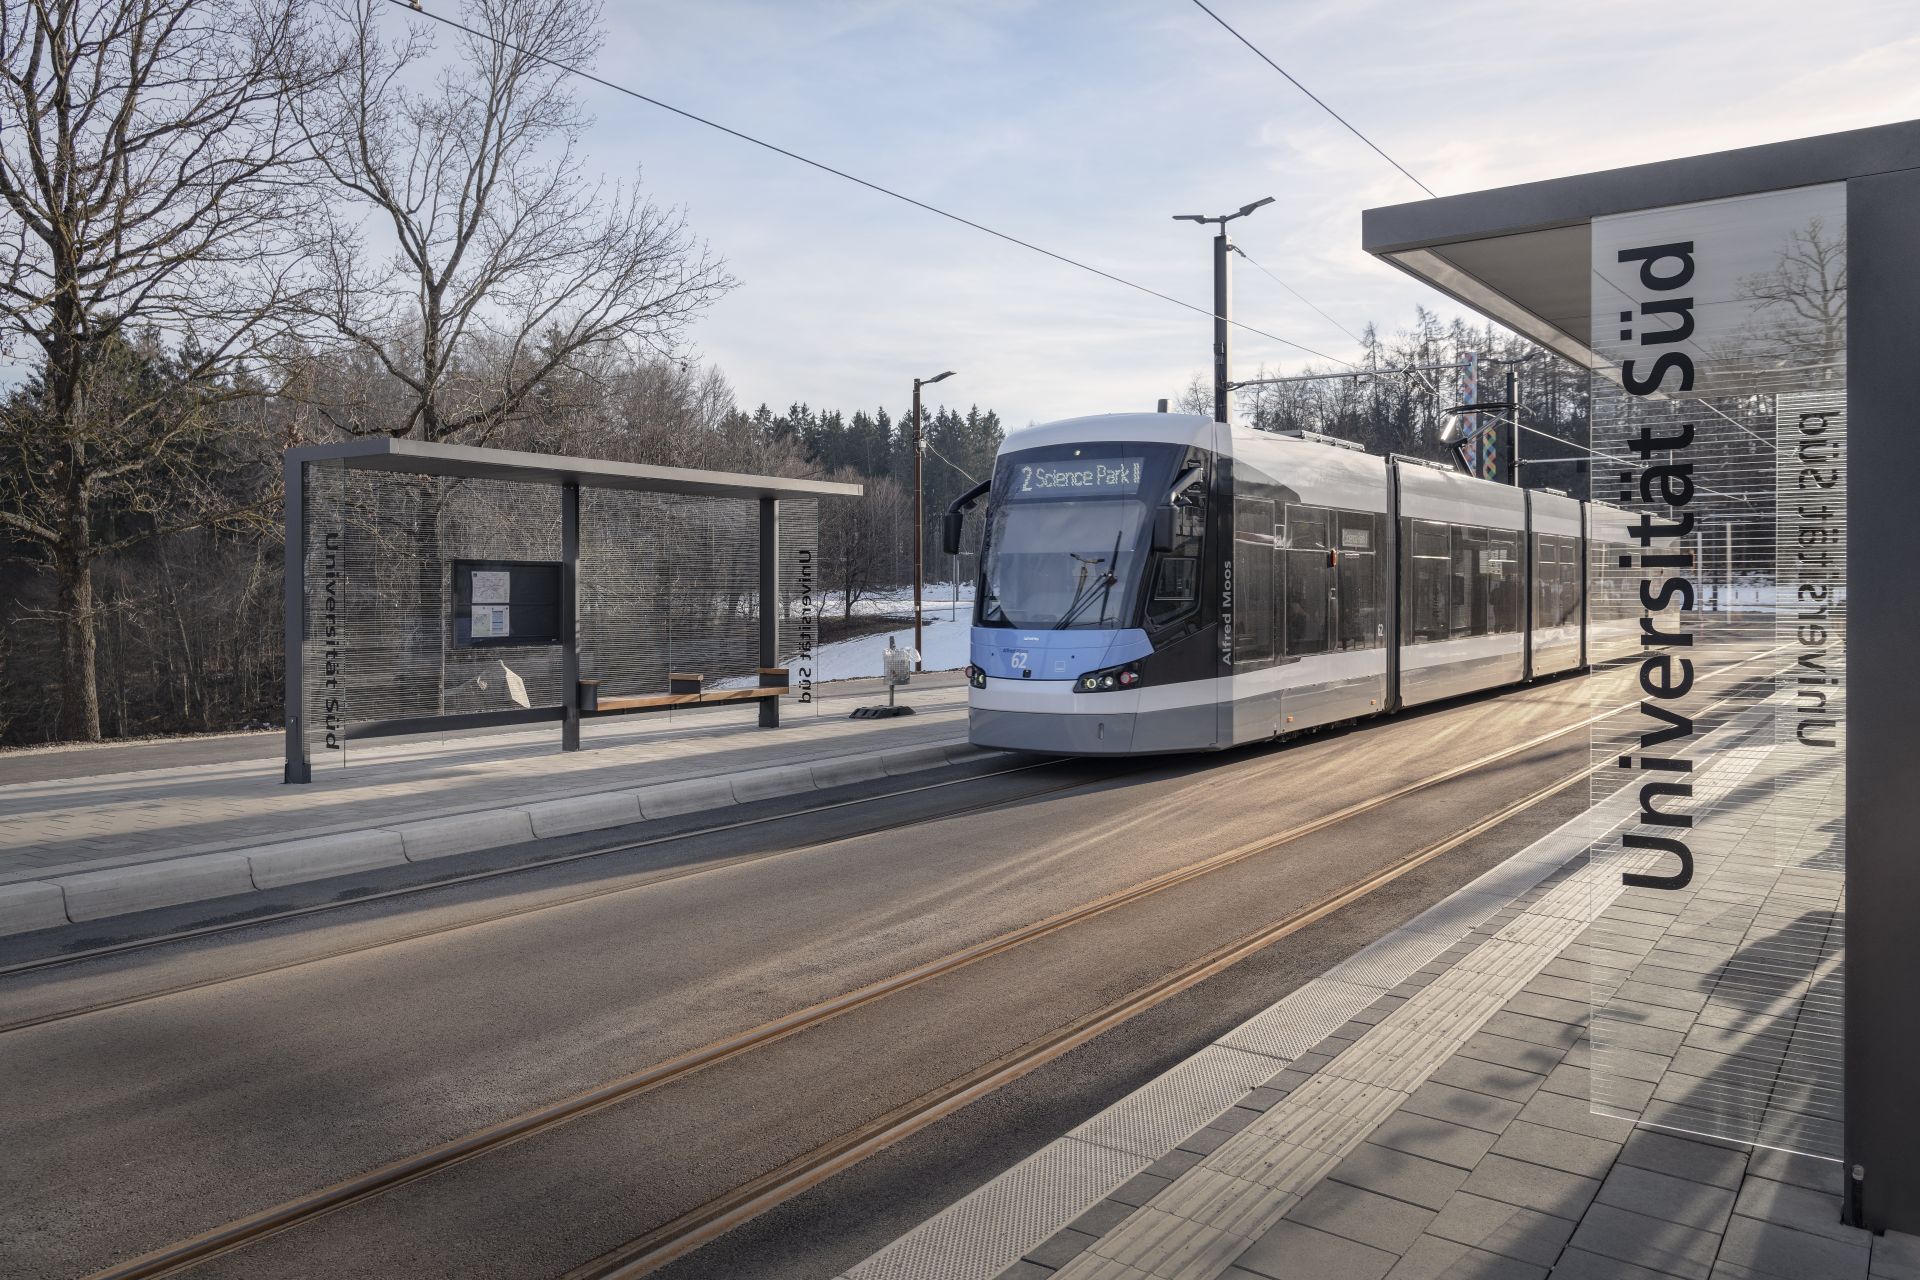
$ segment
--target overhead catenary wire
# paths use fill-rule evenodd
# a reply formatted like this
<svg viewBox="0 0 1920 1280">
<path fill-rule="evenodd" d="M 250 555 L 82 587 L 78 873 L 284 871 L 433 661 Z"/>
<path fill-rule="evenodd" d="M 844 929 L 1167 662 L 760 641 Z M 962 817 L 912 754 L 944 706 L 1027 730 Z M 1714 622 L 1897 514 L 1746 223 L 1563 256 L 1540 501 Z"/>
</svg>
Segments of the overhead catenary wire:
<svg viewBox="0 0 1920 1280">
<path fill-rule="evenodd" d="M 1201 0 L 1191 0 L 1194 4 L 1350 132 L 1429 196 L 1439 198 L 1435 192 L 1310 90 Z M 1776 445 L 1703 399 L 1699 402 L 1706 411 L 1724 420 L 1768 449 L 1774 449 Z M 1234 246 L 1241 255 L 1357 342 L 1358 338 L 1313 303 Z M 1618 291 L 1619 287 L 1596 271 L 1595 276 Z"/>
<path fill-rule="evenodd" d="M 1223 319 L 1235 327 L 1334 363 L 1349 364 L 1291 339 L 1228 317 L 1217 317 L 1210 307 L 1203 307 L 1078 260 L 809 157 L 617 83 L 579 67 L 546 56 L 518 44 L 427 9 L 415 0 L 388 0 L 398 9 L 419 15 L 509 51 L 857 185 L 1048 258 L 1201 315 Z"/>
<path fill-rule="evenodd" d="M 1313 92 L 1200 0 L 1191 0 L 1194 4 L 1335 120 L 1430 197 L 1438 198 L 1436 193 Z"/>
<path fill-rule="evenodd" d="M 1315 312 L 1356 343 L 1365 346 L 1365 340 L 1354 334 L 1337 320 L 1246 252 L 1242 246 L 1234 243 L 1230 248 L 1251 265 Z"/>
<path fill-rule="evenodd" d="M 979 484 L 978 479 L 964 468 L 947 457 L 934 447 L 930 440 L 925 440 L 925 447 L 939 459 L 958 473 L 970 483 Z"/>
</svg>

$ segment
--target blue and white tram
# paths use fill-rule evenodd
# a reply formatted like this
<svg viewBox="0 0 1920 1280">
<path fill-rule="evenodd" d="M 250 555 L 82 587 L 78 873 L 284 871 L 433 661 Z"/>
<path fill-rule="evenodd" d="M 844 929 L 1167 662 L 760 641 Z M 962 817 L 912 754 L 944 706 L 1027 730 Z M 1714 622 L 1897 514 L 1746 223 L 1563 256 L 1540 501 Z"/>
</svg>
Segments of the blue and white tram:
<svg viewBox="0 0 1920 1280">
<path fill-rule="evenodd" d="M 982 746 L 1071 754 L 1136 754 L 1226 748 L 1582 667 L 1630 644 L 1637 601 L 1608 602 L 1605 619 L 1590 618 L 1585 567 L 1588 545 L 1626 541 L 1625 513 L 1548 492 L 1525 492 L 1408 457 L 1381 458 L 1332 439 L 1224 427 L 1202 416 L 1159 413 L 1092 416 L 1027 428 L 1004 441 L 991 480 L 959 499 L 946 515 L 946 545 L 957 551 L 965 512 L 987 499 L 970 653 L 970 740 Z"/>
</svg>

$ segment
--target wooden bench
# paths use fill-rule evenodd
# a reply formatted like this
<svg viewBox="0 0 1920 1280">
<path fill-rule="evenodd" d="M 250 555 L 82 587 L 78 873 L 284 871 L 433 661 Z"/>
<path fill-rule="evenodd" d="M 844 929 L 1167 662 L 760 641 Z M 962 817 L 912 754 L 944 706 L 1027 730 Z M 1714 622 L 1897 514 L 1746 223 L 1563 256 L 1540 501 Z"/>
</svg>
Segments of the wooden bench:
<svg viewBox="0 0 1920 1280">
<path fill-rule="evenodd" d="M 699 673 L 669 673 L 669 692 L 655 694 L 604 696 L 599 694 L 600 680 L 579 681 L 579 705 L 582 716 L 650 711 L 690 706 L 750 702 L 776 702 L 789 691 L 788 671 L 784 668 L 759 668 L 759 685 L 752 688 L 704 690 L 704 676 Z"/>
</svg>

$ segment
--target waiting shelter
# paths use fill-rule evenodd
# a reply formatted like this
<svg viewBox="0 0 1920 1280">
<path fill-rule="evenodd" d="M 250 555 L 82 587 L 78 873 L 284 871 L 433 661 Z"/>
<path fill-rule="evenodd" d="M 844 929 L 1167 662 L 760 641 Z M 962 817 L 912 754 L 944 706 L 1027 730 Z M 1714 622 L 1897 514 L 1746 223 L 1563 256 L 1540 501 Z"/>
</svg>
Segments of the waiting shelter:
<svg viewBox="0 0 1920 1280">
<path fill-rule="evenodd" d="M 285 455 L 286 783 L 310 782 L 315 762 L 345 761 L 346 743 L 361 738 L 558 721 L 562 750 L 578 750 L 582 717 L 732 703 L 758 703 L 761 726 L 778 726 L 781 696 L 810 700 L 817 638 L 817 501 L 861 494 L 861 485 L 664 467 L 382 437 L 291 449 Z"/>
<path fill-rule="evenodd" d="M 1589 933 L 1593 1109 L 1647 1125 L 1783 1149 L 1828 1161 L 1850 1224 L 1920 1233 L 1920 1108 L 1913 1103 L 1920 1034 L 1912 990 L 1920 964 L 1920 863 L 1913 834 L 1920 765 L 1920 684 L 1911 671 L 1920 625 L 1920 530 L 1913 503 L 1920 379 L 1920 120 L 1368 210 L 1362 222 L 1365 249 L 1590 371 L 1592 497 L 1628 509 L 1636 554 L 1589 560 L 1589 583 L 1639 598 L 1641 635 L 1627 712 L 1595 706 L 1594 796 L 1620 800 L 1624 822 L 1595 822 L 1590 853 L 1638 891 L 1632 911 L 1596 908 Z M 1705 616 L 1705 600 L 1729 601 L 1734 621 Z"/>
</svg>

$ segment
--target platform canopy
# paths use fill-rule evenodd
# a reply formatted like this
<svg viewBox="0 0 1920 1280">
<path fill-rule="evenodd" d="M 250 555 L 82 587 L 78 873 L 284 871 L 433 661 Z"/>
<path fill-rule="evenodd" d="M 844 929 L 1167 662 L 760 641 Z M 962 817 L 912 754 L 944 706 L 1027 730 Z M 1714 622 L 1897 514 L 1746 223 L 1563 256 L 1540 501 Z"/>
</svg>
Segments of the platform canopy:
<svg viewBox="0 0 1920 1280">
<path fill-rule="evenodd" d="M 579 487 L 718 497 L 791 497 L 858 496 L 863 488 L 858 484 L 657 466 L 576 457 L 427 442 L 381 436 L 292 449 L 285 456 L 289 464 L 337 462 L 351 469 L 469 479 L 482 479 L 537 484 L 573 484 Z"/>
<path fill-rule="evenodd" d="M 1592 303 L 1592 227 L 1594 219 L 1920 169 L 1920 120 L 1365 210 L 1361 218 L 1364 249 L 1528 338 L 1587 368 L 1593 366 Z"/>
</svg>

